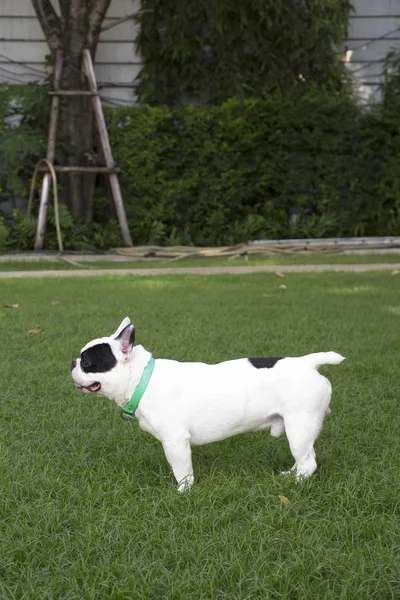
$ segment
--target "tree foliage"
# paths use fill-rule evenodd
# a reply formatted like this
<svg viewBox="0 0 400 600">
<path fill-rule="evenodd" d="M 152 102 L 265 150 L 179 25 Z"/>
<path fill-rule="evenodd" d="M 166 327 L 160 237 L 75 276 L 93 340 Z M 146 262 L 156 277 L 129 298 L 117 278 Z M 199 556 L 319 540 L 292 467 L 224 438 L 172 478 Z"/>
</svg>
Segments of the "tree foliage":
<svg viewBox="0 0 400 600">
<path fill-rule="evenodd" d="M 345 38 L 351 6 L 349 0 L 247 0 L 243 2 L 198 0 L 142 0 L 142 8 L 147 11 L 138 16 L 140 27 L 137 43 L 144 62 L 139 78 L 138 94 L 141 102 L 172 105 L 183 100 L 194 100 L 203 103 L 219 103 L 231 97 L 256 97 L 276 89 L 286 90 L 294 86 L 314 84 L 336 90 L 343 82 L 343 72 L 341 61 L 333 48 Z"/>
</svg>

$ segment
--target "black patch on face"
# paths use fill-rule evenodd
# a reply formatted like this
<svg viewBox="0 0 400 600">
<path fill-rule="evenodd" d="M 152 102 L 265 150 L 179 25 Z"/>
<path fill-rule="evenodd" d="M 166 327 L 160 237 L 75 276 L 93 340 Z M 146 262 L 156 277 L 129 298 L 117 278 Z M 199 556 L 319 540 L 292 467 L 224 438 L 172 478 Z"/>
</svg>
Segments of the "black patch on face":
<svg viewBox="0 0 400 600">
<path fill-rule="evenodd" d="M 82 370 L 86 373 L 104 373 L 113 369 L 116 365 L 117 361 L 108 343 L 101 343 L 85 350 L 81 355 L 81 361 L 80 365 Z"/>
<path fill-rule="evenodd" d="M 283 359 L 285 357 L 262 357 L 258 358 L 250 358 L 248 359 L 252 366 L 258 369 L 267 368 L 273 368 L 277 362 Z"/>
</svg>

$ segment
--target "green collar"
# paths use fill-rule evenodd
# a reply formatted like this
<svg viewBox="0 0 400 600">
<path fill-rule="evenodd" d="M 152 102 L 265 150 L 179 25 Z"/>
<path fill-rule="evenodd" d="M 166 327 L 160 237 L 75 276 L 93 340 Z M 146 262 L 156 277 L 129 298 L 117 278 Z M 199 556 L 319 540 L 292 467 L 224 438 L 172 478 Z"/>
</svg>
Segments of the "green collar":
<svg viewBox="0 0 400 600">
<path fill-rule="evenodd" d="M 151 357 L 145 368 L 142 374 L 142 376 L 131 397 L 129 401 L 121 413 L 121 417 L 125 420 L 131 420 L 146 390 L 152 375 L 155 363 L 155 359 Z"/>
</svg>

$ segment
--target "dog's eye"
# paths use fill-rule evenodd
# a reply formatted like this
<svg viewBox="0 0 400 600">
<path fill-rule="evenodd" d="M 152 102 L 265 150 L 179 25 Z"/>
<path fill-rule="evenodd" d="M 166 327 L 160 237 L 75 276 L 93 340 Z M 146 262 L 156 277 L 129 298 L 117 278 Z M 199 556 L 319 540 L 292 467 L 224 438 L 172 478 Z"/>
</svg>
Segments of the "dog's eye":
<svg viewBox="0 0 400 600">
<path fill-rule="evenodd" d="M 85 359 L 81 359 L 81 366 L 85 368 L 88 368 L 89 367 L 91 363 L 87 360 Z"/>
</svg>

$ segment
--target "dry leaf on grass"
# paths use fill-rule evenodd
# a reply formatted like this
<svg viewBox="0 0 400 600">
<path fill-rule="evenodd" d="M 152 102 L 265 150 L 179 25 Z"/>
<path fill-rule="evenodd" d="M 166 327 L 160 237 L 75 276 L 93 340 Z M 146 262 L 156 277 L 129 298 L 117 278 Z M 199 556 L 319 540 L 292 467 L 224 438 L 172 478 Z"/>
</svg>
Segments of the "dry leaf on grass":
<svg viewBox="0 0 400 600">
<path fill-rule="evenodd" d="M 41 333 L 42 329 L 39 325 L 36 325 L 32 328 L 34 329 L 29 330 L 28 333 L 35 334 Z"/>
<path fill-rule="evenodd" d="M 266 294 L 263 294 L 263 297 L 270 298 L 270 295 Z"/>
<path fill-rule="evenodd" d="M 393 270 L 392 273 L 392 275 L 395 275 L 400 273 L 400 271 L 398 270 Z"/>
<path fill-rule="evenodd" d="M 284 278 L 285 276 L 282 272 L 278 271 L 275 273 L 278 277 Z"/>
<path fill-rule="evenodd" d="M 288 498 L 286 496 L 280 495 L 279 496 L 280 499 L 283 503 L 288 504 L 290 502 Z"/>
<path fill-rule="evenodd" d="M 3 306 L 6 308 L 11 308 L 15 309 L 19 308 L 19 304 L 4 304 Z"/>
<path fill-rule="evenodd" d="M 56 305 L 60 304 L 60 302 L 56 300 L 54 300 L 49 303 L 52 305 Z"/>
<path fill-rule="evenodd" d="M 278 287 L 283 290 L 287 289 L 287 286 L 284 284 L 282 284 Z"/>
</svg>

